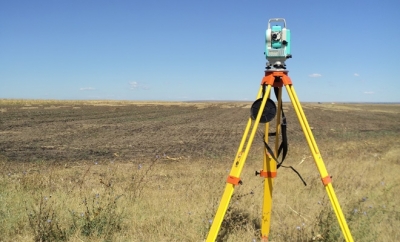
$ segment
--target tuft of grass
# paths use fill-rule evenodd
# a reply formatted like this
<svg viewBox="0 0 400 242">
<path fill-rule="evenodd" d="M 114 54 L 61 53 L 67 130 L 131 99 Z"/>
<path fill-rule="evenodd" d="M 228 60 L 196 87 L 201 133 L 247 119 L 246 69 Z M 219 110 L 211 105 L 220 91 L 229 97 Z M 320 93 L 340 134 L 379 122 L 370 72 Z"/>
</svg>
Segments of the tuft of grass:
<svg viewBox="0 0 400 242">
<path fill-rule="evenodd" d="M 33 239 L 35 242 L 56 241 L 66 241 L 68 237 L 66 229 L 61 227 L 59 219 L 58 219 L 56 210 L 53 207 L 53 201 L 48 201 L 52 198 L 40 196 L 37 206 L 35 208 L 32 204 L 29 208 L 27 204 L 26 210 L 28 218 L 29 226 L 34 236 Z"/>
<path fill-rule="evenodd" d="M 107 241 L 111 241 L 115 233 L 121 232 L 123 225 L 123 217 L 124 213 L 123 210 L 119 212 L 117 208 L 117 201 L 122 195 L 117 196 L 114 198 L 111 193 L 104 199 L 100 199 L 100 194 L 96 194 L 89 202 L 87 197 L 84 198 L 82 204 L 84 212 L 78 213 L 74 211 L 70 210 L 73 225 L 71 227 L 71 232 L 73 233 L 77 231 L 83 236 L 88 237 L 98 237 L 102 238 Z"/>
</svg>

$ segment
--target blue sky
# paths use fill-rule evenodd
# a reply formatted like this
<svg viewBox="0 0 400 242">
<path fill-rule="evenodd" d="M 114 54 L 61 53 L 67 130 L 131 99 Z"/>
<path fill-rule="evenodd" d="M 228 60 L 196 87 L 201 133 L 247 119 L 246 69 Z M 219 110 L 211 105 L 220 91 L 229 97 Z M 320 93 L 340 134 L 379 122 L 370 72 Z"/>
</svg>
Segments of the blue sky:
<svg viewBox="0 0 400 242">
<path fill-rule="evenodd" d="M 98 0 L 88 1 L 63 0 L 41 1 L 0 0 L 0 98 L 53 99 L 94 99 L 183 101 L 196 100 L 254 100 L 264 73 L 265 62 L 264 51 L 264 41 L 268 18 L 284 17 L 292 34 L 292 58 L 287 61 L 288 70 L 300 102 L 400 102 L 400 0 L 363 1 L 349 0 L 260 1 L 212 0 L 196 1 L 181 0 L 111 1 Z"/>
</svg>

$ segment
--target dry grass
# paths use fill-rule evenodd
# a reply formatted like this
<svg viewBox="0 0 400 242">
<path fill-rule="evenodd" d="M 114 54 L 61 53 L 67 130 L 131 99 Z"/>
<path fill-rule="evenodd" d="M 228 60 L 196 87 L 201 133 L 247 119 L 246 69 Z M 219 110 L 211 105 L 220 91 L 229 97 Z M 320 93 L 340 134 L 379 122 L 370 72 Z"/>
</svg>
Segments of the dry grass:
<svg viewBox="0 0 400 242">
<path fill-rule="evenodd" d="M 48 108 L 54 108 L 67 107 L 77 105 L 109 106 L 113 107 L 133 105 L 140 106 L 158 105 L 167 106 L 195 106 L 199 108 L 203 108 L 215 105 L 215 102 L 204 102 L 200 101 L 196 102 L 194 101 L 188 102 L 166 101 L 138 101 L 116 100 L 54 100 L 50 99 L 46 100 L 34 99 L 0 99 L 0 106 L 4 106 L 11 105 L 22 106 L 21 109 L 38 108 L 44 106 Z M 220 107 L 227 108 L 235 107 L 238 105 L 247 105 L 248 107 L 248 102 L 222 102 L 216 102 L 219 104 L 224 104 Z"/>
<path fill-rule="evenodd" d="M 3 167 L 0 178 L 0 241 L 203 241 L 206 237 L 224 188 L 234 154 L 211 157 L 165 156 L 161 155 L 156 158 L 117 159 L 106 157 L 92 161 L 53 163 L 39 160 L 28 163 L 15 163 L 0 154 L 0 161 Z M 330 123 L 323 123 L 313 130 L 318 134 L 317 141 L 329 173 L 333 176 L 333 185 L 355 241 L 400 241 L 400 212 L 399 205 L 400 179 L 398 175 L 400 162 L 399 134 L 397 130 L 357 133 L 352 129 L 333 124 L 335 131 L 324 132 L 325 128 L 330 128 Z M 293 140 L 286 163 L 295 166 L 307 183 L 305 188 L 295 173 L 281 167 L 275 182 L 270 241 L 343 241 L 342 235 L 316 168 L 305 143 L 301 142 L 301 133 L 293 129 L 293 136 L 289 132 L 289 141 Z M 256 141 L 242 173 L 243 185 L 236 189 L 222 228 L 219 240 L 224 241 L 258 241 L 259 237 L 263 182 L 261 178 L 254 176 L 254 172 L 262 167 L 262 146 Z M 342 111 L 336 114 L 347 118 L 354 114 Z M 320 107 L 309 105 L 306 114 Z M 48 105 L 70 105 L 62 101 Z M 388 108 L 394 116 L 398 109 Z M 378 124 L 368 129 L 377 131 Z M 235 147 L 239 141 L 230 140 Z"/>
<path fill-rule="evenodd" d="M 60 240 L 62 234 L 69 241 L 202 241 L 206 236 L 220 198 L 230 166 L 229 162 L 218 162 L 210 160 L 188 160 L 174 161 L 159 159 L 152 163 L 151 161 L 118 163 L 107 161 L 76 166 L 49 166 L 42 164 L 15 166 L 6 166 L 0 179 L 1 187 L 1 241 L 48 241 Z M 397 175 L 399 148 L 394 148 L 384 152 L 375 157 L 372 153 L 366 160 L 364 154 L 355 159 L 342 159 L 338 157 L 329 157 L 328 169 L 334 178 L 334 186 L 354 237 L 356 241 L 398 241 L 400 234 L 397 229 L 400 225 L 400 214 L 397 195 L 400 191 L 400 180 Z M 275 184 L 270 241 L 310 241 L 319 234 L 327 241 L 339 241 L 341 234 L 315 167 L 311 159 L 307 159 L 298 167 L 309 186 L 304 187 L 293 172 L 281 170 Z M 236 190 L 222 230 L 228 233 L 221 237 L 227 241 L 247 241 L 258 238 L 259 218 L 261 213 L 262 189 L 262 179 L 252 173 L 262 165 L 253 158 L 248 160 L 242 176 L 244 184 Z M 92 223 L 94 233 L 85 231 L 85 223 Z M 36 225 L 40 222 L 44 224 L 54 224 L 53 228 Z M 33 224 L 29 224 L 29 217 L 35 215 Z M 55 234 L 53 240 L 50 236 L 51 232 Z M 45 206 L 41 212 L 39 206 Z"/>
</svg>

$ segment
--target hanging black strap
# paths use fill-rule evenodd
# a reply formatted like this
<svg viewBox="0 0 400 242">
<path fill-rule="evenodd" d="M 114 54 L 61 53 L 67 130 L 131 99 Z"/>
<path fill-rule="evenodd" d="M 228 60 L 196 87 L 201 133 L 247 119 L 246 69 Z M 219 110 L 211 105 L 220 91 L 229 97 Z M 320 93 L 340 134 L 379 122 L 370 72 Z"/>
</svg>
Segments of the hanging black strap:
<svg viewBox="0 0 400 242">
<path fill-rule="evenodd" d="M 278 152 L 277 157 L 279 157 L 282 151 L 282 158 L 280 162 L 278 162 L 278 168 L 281 166 L 286 157 L 288 149 L 287 134 L 287 124 L 285 115 L 283 109 L 283 105 L 281 105 L 281 118 L 282 116 L 281 125 L 280 123 L 281 129 L 282 141 L 278 149 Z M 274 91 L 275 95 L 277 100 L 279 100 L 279 88 L 275 86 Z M 276 132 L 272 132 L 274 133 L 269 133 L 268 136 L 276 136 Z"/>
<path fill-rule="evenodd" d="M 291 166 L 282 166 L 280 167 L 287 168 L 291 168 L 293 172 L 294 171 L 296 173 L 303 183 L 305 187 L 306 186 L 308 185 L 306 183 L 298 171 L 296 170 Z"/>
<path fill-rule="evenodd" d="M 300 174 L 296 169 L 291 166 L 283 166 L 282 163 L 284 161 L 279 162 L 275 156 L 272 150 L 269 146 L 267 142 L 265 141 L 265 137 L 262 137 L 264 145 L 268 152 L 271 156 L 277 163 L 277 169 L 281 168 L 279 167 L 287 168 L 291 168 L 298 176 L 301 180 L 306 187 L 307 185 L 306 183 Z"/>
<path fill-rule="evenodd" d="M 286 157 L 288 151 L 287 130 L 287 123 L 285 115 L 283 109 L 283 105 L 281 105 L 281 121 L 280 125 L 281 131 L 282 141 L 278 149 L 277 157 L 275 157 L 274 153 L 265 140 L 265 137 L 263 137 L 263 141 L 264 145 L 268 152 L 271 156 L 277 163 L 277 169 L 281 167 L 287 168 L 291 168 L 299 177 L 302 181 L 305 186 L 307 185 L 303 178 L 301 177 L 300 173 L 291 166 L 283 166 L 282 164 Z M 279 89 L 278 87 L 274 87 L 274 92 L 277 100 L 279 101 Z M 272 132 L 274 133 L 268 133 L 268 136 L 276 136 L 276 132 Z M 282 158 L 280 162 L 279 162 L 277 158 L 279 157 L 282 152 Z M 263 97 L 265 93 L 265 87 L 263 84 Z"/>
</svg>

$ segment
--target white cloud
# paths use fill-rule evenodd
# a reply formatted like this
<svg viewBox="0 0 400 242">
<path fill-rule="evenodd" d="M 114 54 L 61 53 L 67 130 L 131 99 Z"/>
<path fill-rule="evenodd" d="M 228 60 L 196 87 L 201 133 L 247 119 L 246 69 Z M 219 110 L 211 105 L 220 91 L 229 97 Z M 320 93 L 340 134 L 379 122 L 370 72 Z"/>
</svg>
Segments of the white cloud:
<svg viewBox="0 0 400 242">
<path fill-rule="evenodd" d="M 138 84 L 137 82 L 129 82 L 130 86 L 130 89 L 134 89 L 137 88 Z"/>
<path fill-rule="evenodd" d="M 354 76 L 358 77 L 360 75 L 358 73 L 354 73 Z"/>
<path fill-rule="evenodd" d="M 364 91 L 364 94 L 374 94 L 374 92 L 372 91 Z"/>
<path fill-rule="evenodd" d="M 323 76 L 321 74 L 317 73 L 312 73 L 314 74 L 310 74 L 309 77 L 317 78 Z"/>
<path fill-rule="evenodd" d="M 92 87 L 84 87 L 79 89 L 81 91 L 92 91 L 96 89 Z"/>
<path fill-rule="evenodd" d="M 149 87 L 143 84 L 139 83 L 135 81 L 131 81 L 133 82 L 129 82 L 130 88 L 131 90 L 140 89 L 148 90 L 149 88 Z"/>
</svg>

